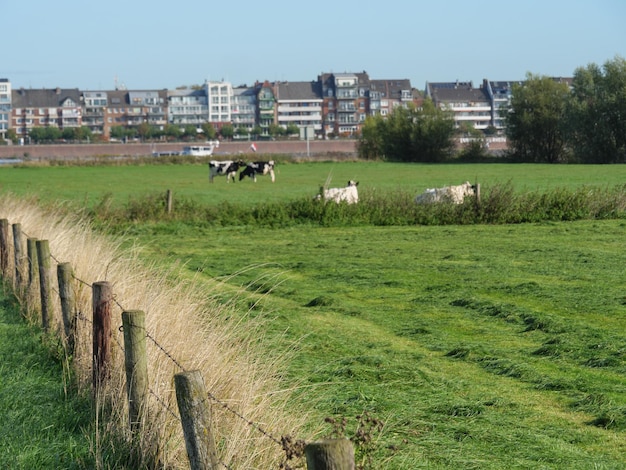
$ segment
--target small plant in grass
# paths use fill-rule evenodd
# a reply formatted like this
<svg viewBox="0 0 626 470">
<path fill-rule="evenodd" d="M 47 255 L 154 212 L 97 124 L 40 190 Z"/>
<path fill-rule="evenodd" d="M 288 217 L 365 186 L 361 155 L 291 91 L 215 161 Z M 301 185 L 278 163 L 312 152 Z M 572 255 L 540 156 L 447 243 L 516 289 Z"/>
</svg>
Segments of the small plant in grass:
<svg viewBox="0 0 626 470">
<path fill-rule="evenodd" d="M 376 439 L 382 432 L 385 425 L 383 421 L 374 417 L 367 411 L 355 417 L 356 421 L 355 428 L 352 435 L 348 437 L 348 419 L 345 417 L 338 419 L 331 417 L 327 417 L 324 421 L 331 426 L 329 438 L 337 439 L 346 437 L 352 442 L 355 447 L 355 461 L 357 470 L 361 470 L 377 468 L 374 461 L 374 454 L 378 452 Z M 393 446 L 389 449 L 396 450 Z"/>
</svg>

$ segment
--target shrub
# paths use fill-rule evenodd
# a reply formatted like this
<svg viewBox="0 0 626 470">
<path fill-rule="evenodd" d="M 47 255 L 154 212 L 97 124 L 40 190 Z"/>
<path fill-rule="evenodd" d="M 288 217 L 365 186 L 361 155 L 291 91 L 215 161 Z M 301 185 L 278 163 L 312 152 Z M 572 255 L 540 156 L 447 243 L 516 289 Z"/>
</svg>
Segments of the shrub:
<svg viewBox="0 0 626 470">
<path fill-rule="evenodd" d="M 382 226 L 532 223 L 548 221 L 568 221 L 586 219 L 623 218 L 626 213 L 626 186 L 611 188 L 596 188 L 584 187 L 572 190 L 559 188 L 543 193 L 532 192 L 517 193 L 510 182 L 483 189 L 480 201 L 473 197 L 466 198 L 463 204 L 442 203 L 430 204 L 415 204 L 413 194 L 400 190 L 385 193 L 374 190 L 361 191 L 359 203 L 351 205 L 326 202 L 307 197 L 285 202 L 262 202 L 252 206 L 225 202 L 215 205 L 202 205 L 191 199 L 177 199 L 171 213 L 167 212 L 165 194 L 158 193 L 131 199 L 123 207 L 113 208 L 110 203 L 110 195 L 103 198 L 92 210 L 91 216 L 96 221 L 120 224 L 148 221 L 177 221 L 185 223 L 225 226 L 248 226 L 283 227 L 306 224 L 325 226 L 346 226 L 367 225 Z"/>
</svg>

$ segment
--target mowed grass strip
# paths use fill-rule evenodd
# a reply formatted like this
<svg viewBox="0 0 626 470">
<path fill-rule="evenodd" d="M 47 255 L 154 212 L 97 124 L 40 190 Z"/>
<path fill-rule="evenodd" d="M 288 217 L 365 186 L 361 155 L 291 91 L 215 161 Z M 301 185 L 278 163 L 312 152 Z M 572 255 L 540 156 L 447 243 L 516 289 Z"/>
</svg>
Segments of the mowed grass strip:
<svg viewBox="0 0 626 470">
<path fill-rule="evenodd" d="M 184 260 L 191 272 L 223 280 L 236 291 L 245 287 L 250 295 L 225 294 L 225 300 L 239 302 L 242 315 L 265 316 L 276 347 L 292 347 L 296 352 L 284 379 L 286 387 L 301 387 L 300 399 L 311 404 L 313 428 L 327 416 L 352 418 L 366 410 L 388 423 L 379 440 L 376 458 L 388 468 L 577 468 L 590 468 L 599 460 L 611 469 L 625 464 L 626 399 L 624 382 L 626 339 L 625 257 L 622 248 L 626 223 L 619 220 L 508 226 L 292 228 L 279 230 L 252 228 L 189 229 L 178 233 L 152 235 L 148 225 L 138 236 L 148 256 L 164 260 Z"/>
</svg>

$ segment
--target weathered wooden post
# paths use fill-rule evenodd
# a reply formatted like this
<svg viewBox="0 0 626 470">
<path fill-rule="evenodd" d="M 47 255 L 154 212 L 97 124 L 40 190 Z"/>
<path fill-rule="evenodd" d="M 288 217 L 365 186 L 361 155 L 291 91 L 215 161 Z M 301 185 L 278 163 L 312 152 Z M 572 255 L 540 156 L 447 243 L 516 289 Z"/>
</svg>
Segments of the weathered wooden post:
<svg viewBox="0 0 626 470">
<path fill-rule="evenodd" d="M 211 420 L 210 409 L 203 379 L 199 370 L 179 373 L 174 375 L 177 400 L 185 439 L 186 448 L 190 462 L 190 469 L 195 470 L 218 469 L 218 463 L 213 434 L 211 428 Z"/>
<path fill-rule="evenodd" d="M 123 311 L 122 318 L 124 341 L 125 365 L 127 392 L 129 403 L 129 418 L 131 431 L 134 432 L 141 428 L 141 422 L 142 414 L 147 398 L 148 385 L 147 364 L 145 320 L 145 313 L 142 311 Z"/>
<path fill-rule="evenodd" d="M 27 245 L 28 269 L 28 282 L 26 290 L 26 305 L 28 314 L 31 315 L 34 310 L 37 294 L 36 290 L 39 285 L 38 262 L 36 243 L 37 239 L 33 238 L 27 238 Z"/>
<path fill-rule="evenodd" d="M 480 183 L 476 183 L 475 186 L 475 190 L 476 204 L 478 208 L 480 206 L 481 198 L 481 192 Z"/>
<path fill-rule="evenodd" d="M 51 260 L 48 240 L 37 240 L 36 243 L 39 272 L 42 327 L 46 332 L 49 328 L 50 318 L 52 311 L 52 307 L 50 279 L 50 272 Z"/>
<path fill-rule="evenodd" d="M 17 292 L 21 291 L 23 283 L 23 245 L 21 223 L 14 223 L 12 226 L 13 237 L 14 243 L 14 253 L 15 275 L 15 281 L 14 285 Z"/>
<path fill-rule="evenodd" d="M 73 272 L 71 265 L 68 262 L 57 264 L 57 274 L 62 315 L 64 327 L 65 342 L 66 342 L 68 353 L 71 357 L 74 353 L 75 345 L 76 321 L 74 312 L 75 308 L 74 293 L 72 286 Z"/>
<path fill-rule="evenodd" d="M 7 219 L 0 219 L 0 272 L 5 279 L 8 274 L 9 250 L 9 246 L 8 229 L 9 223 Z"/>
<path fill-rule="evenodd" d="M 38 283 L 39 276 L 38 275 L 38 260 L 36 247 L 36 243 L 37 239 L 33 238 L 27 238 L 27 246 L 28 268 L 28 285 L 29 289 Z"/>
<path fill-rule="evenodd" d="M 111 340 L 112 336 L 111 327 L 111 313 L 112 291 L 110 283 L 106 281 L 97 282 L 92 285 L 93 328 L 93 382 L 94 392 L 96 395 L 101 385 L 105 383 L 110 376 L 109 366 L 111 358 Z"/>
<path fill-rule="evenodd" d="M 170 214 L 172 211 L 173 200 L 172 191 L 168 189 L 166 193 L 166 209 L 168 214 Z"/>
<path fill-rule="evenodd" d="M 307 466 L 307 470 L 355 470 L 354 447 L 349 439 L 331 439 L 307 444 L 305 450 Z"/>
</svg>

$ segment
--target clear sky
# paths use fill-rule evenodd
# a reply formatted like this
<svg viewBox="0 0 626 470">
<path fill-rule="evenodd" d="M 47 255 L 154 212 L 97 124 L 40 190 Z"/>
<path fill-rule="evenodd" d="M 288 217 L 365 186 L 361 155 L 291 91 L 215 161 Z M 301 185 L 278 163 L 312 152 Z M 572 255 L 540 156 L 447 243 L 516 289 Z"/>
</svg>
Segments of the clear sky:
<svg viewBox="0 0 626 470">
<path fill-rule="evenodd" d="M 14 88 L 78 88 L 82 90 L 114 89 L 116 82 L 130 89 L 160 89 L 199 84 L 207 80 L 227 80 L 235 86 L 266 80 L 310 81 L 327 72 L 367 72 L 373 79 L 410 79 L 413 87 L 423 90 L 426 82 L 472 80 L 477 87 L 485 77 L 490 80 L 523 80 L 527 73 L 552 76 L 571 76 L 576 68 L 593 63 L 600 65 L 619 56 L 626 59 L 626 0 L 526 0 L 515 2 L 484 0 L 390 0 L 384 1 L 362 0 L 316 1 L 286 0 L 233 0 L 144 1 L 114 0 L 93 3 L 82 0 L 0 0 L 0 78 L 9 78 Z"/>
</svg>

